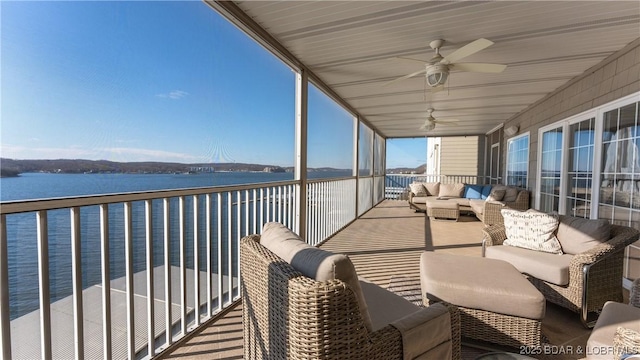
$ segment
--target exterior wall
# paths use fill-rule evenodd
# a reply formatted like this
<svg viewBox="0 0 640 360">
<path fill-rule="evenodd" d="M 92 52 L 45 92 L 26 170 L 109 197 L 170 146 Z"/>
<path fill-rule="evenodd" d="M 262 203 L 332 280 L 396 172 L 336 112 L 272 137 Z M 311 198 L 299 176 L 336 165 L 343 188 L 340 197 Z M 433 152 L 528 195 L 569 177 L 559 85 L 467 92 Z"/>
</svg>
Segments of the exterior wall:
<svg viewBox="0 0 640 360">
<path fill-rule="evenodd" d="M 482 170 L 484 163 L 484 138 L 481 143 L 479 136 L 464 136 L 460 137 L 445 137 L 441 138 L 440 170 L 440 174 L 445 175 L 472 175 L 474 176 L 483 175 Z"/>
<path fill-rule="evenodd" d="M 504 128 L 514 125 L 521 127 L 519 133 L 530 132 L 529 156 L 530 160 L 528 178 L 529 190 L 537 189 L 536 176 L 538 161 L 538 129 L 582 112 L 634 93 L 640 91 L 640 37 L 631 43 L 544 98 L 531 106 L 505 123 Z M 632 279 L 640 276 L 640 240 L 627 249 L 627 258 L 625 262 L 625 276 Z M 504 169 L 505 152 L 507 136 L 502 142 L 502 169 Z"/>
<path fill-rule="evenodd" d="M 425 174 L 436 175 L 440 175 L 440 156 L 441 138 L 437 137 L 438 138 L 429 137 L 427 140 L 427 146 L 426 161 Z"/>
<path fill-rule="evenodd" d="M 537 102 L 504 124 L 504 129 L 513 125 L 519 126 L 519 133 L 530 132 L 530 159 L 528 184 L 530 189 L 536 189 L 538 134 L 538 128 L 548 125 L 630 94 L 640 91 L 640 37 L 624 48 L 617 52 L 541 100 Z M 502 162 L 506 157 L 506 135 L 502 144 Z M 504 162 L 500 169 L 505 169 Z"/>
</svg>

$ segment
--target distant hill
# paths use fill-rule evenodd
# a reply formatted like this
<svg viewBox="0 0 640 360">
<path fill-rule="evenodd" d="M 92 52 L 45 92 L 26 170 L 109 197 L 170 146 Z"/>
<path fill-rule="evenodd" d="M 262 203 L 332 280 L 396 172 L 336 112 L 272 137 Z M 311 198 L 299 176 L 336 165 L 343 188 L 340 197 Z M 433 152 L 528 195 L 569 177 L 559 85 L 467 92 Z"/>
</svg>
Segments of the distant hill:
<svg viewBox="0 0 640 360">
<path fill-rule="evenodd" d="M 282 167 L 273 165 L 238 163 L 196 163 L 192 164 L 161 162 L 117 162 L 102 160 L 67 159 L 47 160 L 20 160 L 0 158 L 0 173 L 2 177 L 17 176 L 21 173 L 35 172 L 75 174 L 82 173 L 155 173 L 159 174 L 172 173 L 195 173 L 219 171 L 250 172 L 260 171 L 271 172 L 292 172 L 294 167 Z M 310 169 L 316 171 L 340 170 L 328 168 Z"/>
<path fill-rule="evenodd" d="M 424 174 L 426 170 L 426 163 L 416 168 L 409 168 L 403 167 L 399 168 L 387 169 L 386 173 L 389 174 Z"/>
</svg>

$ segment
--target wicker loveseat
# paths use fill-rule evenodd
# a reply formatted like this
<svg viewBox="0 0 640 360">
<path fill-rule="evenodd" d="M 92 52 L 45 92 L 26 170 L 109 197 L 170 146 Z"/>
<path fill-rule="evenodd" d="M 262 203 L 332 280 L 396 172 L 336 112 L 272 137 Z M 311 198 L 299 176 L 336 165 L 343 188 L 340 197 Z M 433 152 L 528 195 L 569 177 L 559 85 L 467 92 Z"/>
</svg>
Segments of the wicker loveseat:
<svg viewBox="0 0 640 360">
<path fill-rule="evenodd" d="M 507 235 L 504 224 L 496 224 L 483 229 L 483 256 L 508 261 L 528 277 L 531 282 L 542 292 L 547 300 L 581 314 L 582 323 L 587 327 L 594 324 L 587 321 L 589 312 L 599 312 L 607 301 L 622 302 L 622 292 L 621 283 L 623 267 L 623 256 L 625 247 L 636 241 L 640 233 L 636 229 L 618 225 L 611 225 L 605 220 L 592 220 L 558 215 L 559 224 L 554 233 L 562 248 L 563 255 L 552 253 L 504 245 Z M 502 210 L 506 213 L 513 210 Z"/>
<path fill-rule="evenodd" d="M 459 319 L 456 308 L 441 305 L 422 308 L 387 290 L 358 278 L 352 263 L 347 256 L 328 252 L 308 245 L 295 234 L 279 223 L 267 223 L 264 227 L 261 235 L 251 235 L 240 240 L 243 316 L 244 359 L 460 359 L 460 338 Z"/>
</svg>

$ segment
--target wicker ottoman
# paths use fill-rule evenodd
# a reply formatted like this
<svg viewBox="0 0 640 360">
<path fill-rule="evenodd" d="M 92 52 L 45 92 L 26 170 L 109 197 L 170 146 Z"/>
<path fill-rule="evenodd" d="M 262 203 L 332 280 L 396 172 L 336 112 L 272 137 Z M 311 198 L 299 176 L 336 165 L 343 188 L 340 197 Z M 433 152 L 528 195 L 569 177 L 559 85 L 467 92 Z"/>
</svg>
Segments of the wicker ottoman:
<svg viewBox="0 0 640 360">
<path fill-rule="evenodd" d="M 457 202 L 453 201 L 449 201 L 445 199 L 440 200 L 438 199 L 431 200 L 427 200 L 426 205 L 426 212 L 428 217 L 432 220 L 442 219 L 446 219 L 450 220 L 457 221 L 459 217 L 459 206 Z"/>
<path fill-rule="evenodd" d="M 492 259 L 428 252 L 424 252 L 421 256 L 420 266 L 421 288 L 425 305 L 440 301 L 458 306 L 461 318 L 461 332 L 463 337 L 480 340 L 517 348 L 522 346 L 539 347 L 542 341 L 541 322 L 545 314 L 545 297 L 514 267 L 505 261 Z"/>
</svg>

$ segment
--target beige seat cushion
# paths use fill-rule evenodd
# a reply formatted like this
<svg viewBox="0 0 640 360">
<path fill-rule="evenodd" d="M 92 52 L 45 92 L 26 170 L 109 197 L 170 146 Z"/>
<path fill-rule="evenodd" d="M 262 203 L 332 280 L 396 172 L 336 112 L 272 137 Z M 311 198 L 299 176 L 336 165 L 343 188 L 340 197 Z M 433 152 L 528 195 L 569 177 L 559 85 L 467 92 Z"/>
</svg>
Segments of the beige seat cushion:
<svg viewBox="0 0 640 360">
<path fill-rule="evenodd" d="M 516 201 L 519 191 L 517 188 L 508 186 L 506 189 L 506 191 L 503 200 L 505 202 L 512 202 Z"/>
<path fill-rule="evenodd" d="M 320 281 L 324 281 L 336 279 L 343 281 L 348 287 L 352 289 L 357 299 L 365 326 L 371 331 L 372 327 L 371 320 L 356 271 L 351 261 L 346 255 L 333 253 L 317 248 L 306 243 L 296 234 L 281 224 L 272 222 L 264 225 L 260 241 L 263 246 L 290 264 L 295 269 L 307 277 Z"/>
<path fill-rule="evenodd" d="M 557 231 L 557 237 L 562 247 L 563 252 L 570 254 L 578 254 L 586 251 L 610 239 L 610 231 L 611 227 L 607 219 L 587 219 L 561 215 L 559 218 L 560 222 Z"/>
<path fill-rule="evenodd" d="M 429 199 L 426 203 L 426 207 L 429 209 L 458 209 L 459 206 L 457 202 L 452 199 L 448 200 Z"/>
<path fill-rule="evenodd" d="M 453 201 L 457 203 L 459 206 L 464 207 L 470 207 L 470 199 L 466 198 L 455 198 L 448 201 Z M 481 199 L 480 201 L 482 201 Z"/>
<path fill-rule="evenodd" d="M 506 192 L 506 190 L 505 189 L 501 189 L 493 188 L 490 193 L 486 200 L 489 201 L 502 201 Z"/>
<path fill-rule="evenodd" d="M 440 253 L 424 252 L 421 256 L 420 265 L 421 273 L 421 286 L 423 294 L 429 299 L 440 300 L 464 307 L 489 311 L 497 313 L 539 320 L 544 317 L 546 304 L 544 296 L 515 268 L 510 264 L 504 261 L 477 257 L 464 256 Z"/>
<path fill-rule="evenodd" d="M 512 186 L 500 185 L 496 185 L 492 188 L 492 192 L 494 190 L 504 190 L 504 194 L 502 198 L 500 199 L 495 199 L 495 200 L 507 202 L 511 202 L 515 201 L 520 190 L 517 188 Z"/>
<path fill-rule="evenodd" d="M 454 197 L 459 198 L 463 197 L 464 191 L 464 184 L 460 183 L 455 183 L 453 184 L 440 184 L 440 186 L 438 196 L 441 197 Z"/>
<path fill-rule="evenodd" d="M 404 298 L 364 279 L 360 277 L 360 286 L 369 311 L 373 331 L 376 331 L 403 317 L 414 313 L 420 309 L 420 308 Z"/>
<path fill-rule="evenodd" d="M 587 354 L 587 359 L 604 359 L 609 360 L 613 358 L 613 352 L 609 349 L 613 344 L 613 340 L 616 330 L 619 326 L 640 332 L 640 308 L 636 308 L 630 305 L 614 302 L 607 302 L 604 306 L 602 311 L 589 337 L 585 354 Z"/>
<path fill-rule="evenodd" d="M 485 255 L 487 258 L 503 260 L 509 262 L 521 272 L 551 283 L 562 286 L 566 286 L 569 282 L 569 265 L 574 255 L 566 254 L 560 255 L 536 251 L 517 247 L 498 245 L 487 247 Z"/>
<path fill-rule="evenodd" d="M 474 213 L 479 214 L 483 214 L 484 212 L 484 210 L 485 200 L 484 200 L 473 199 L 469 200 L 469 205 L 474 212 Z"/>
<path fill-rule="evenodd" d="M 451 322 L 448 310 L 443 305 L 434 305 L 428 311 L 385 289 L 361 278 L 360 283 L 371 317 L 374 331 L 381 329 L 388 325 L 392 325 L 402 333 L 404 358 L 415 359 L 446 359 L 451 357 Z M 430 348 L 428 353 L 423 352 Z"/>
<path fill-rule="evenodd" d="M 423 183 L 424 188 L 425 187 L 428 196 L 439 196 L 440 182 L 435 182 L 433 183 Z"/>
<path fill-rule="evenodd" d="M 426 204 L 427 200 L 435 197 L 429 196 L 423 196 L 421 197 L 414 197 L 412 198 L 412 202 L 416 204 Z"/>
</svg>

